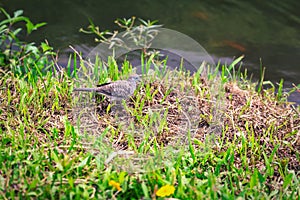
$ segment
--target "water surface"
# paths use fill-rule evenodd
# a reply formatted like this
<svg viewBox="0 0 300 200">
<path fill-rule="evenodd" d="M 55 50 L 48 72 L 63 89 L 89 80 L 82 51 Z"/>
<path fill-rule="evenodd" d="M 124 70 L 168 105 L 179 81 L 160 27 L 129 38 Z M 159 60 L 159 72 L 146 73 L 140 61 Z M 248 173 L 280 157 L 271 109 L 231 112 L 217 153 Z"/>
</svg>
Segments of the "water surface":
<svg viewBox="0 0 300 200">
<path fill-rule="evenodd" d="M 245 55 L 243 67 L 248 69 L 249 74 L 253 74 L 254 80 L 259 77 L 260 62 L 267 69 L 265 78 L 277 84 L 282 77 L 285 81 L 285 87 L 290 88 L 293 84 L 300 84 L 300 1 L 296 0 L 278 1 L 249 1 L 225 0 L 208 1 L 186 0 L 161 1 L 155 0 L 124 1 L 114 0 L 107 1 L 101 0 L 32 0 L 28 1 L 20 0 L 2 0 L 0 4 L 11 13 L 18 9 L 24 10 L 24 15 L 30 17 L 34 23 L 47 22 L 47 26 L 32 34 L 27 40 L 38 42 L 47 39 L 52 46 L 63 51 L 69 50 L 70 44 L 85 52 L 89 52 L 95 45 L 93 37 L 79 32 L 80 28 L 88 26 L 88 18 L 92 19 L 95 24 L 99 25 L 101 30 L 114 30 L 118 27 L 113 23 L 116 18 L 127 18 L 135 16 L 145 19 L 157 20 L 167 28 L 179 31 L 193 38 L 201 44 L 209 53 L 215 57 L 235 58 L 241 55 Z M 294 94 L 291 100 L 300 102 L 300 95 Z"/>
</svg>

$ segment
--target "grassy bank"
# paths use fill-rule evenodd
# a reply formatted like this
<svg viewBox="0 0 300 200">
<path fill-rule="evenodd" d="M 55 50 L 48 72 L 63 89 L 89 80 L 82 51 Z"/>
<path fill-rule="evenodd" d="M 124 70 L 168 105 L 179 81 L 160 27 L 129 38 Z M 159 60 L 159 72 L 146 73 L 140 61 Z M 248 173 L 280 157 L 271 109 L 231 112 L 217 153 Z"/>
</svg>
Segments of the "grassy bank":
<svg viewBox="0 0 300 200">
<path fill-rule="evenodd" d="M 21 48 L 12 52 L 4 51 L 1 62 L 0 95 L 0 196 L 4 199 L 22 198 L 59 199 L 159 199 L 170 197 L 177 199 L 234 199 L 239 198 L 268 199 L 300 199 L 299 183 L 300 151 L 300 108 L 287 102 L 282 92 L 274 93 L 274 88 L 264 90 L 261 84 L 257 93 L 256 84 L 245 79 L 245 74 L 234 72 L 232 66 L 219 66 L 222 75 L 201 76 L 201 71 L 193 74 L 180 70 L 176 71 L 157 71 L 144 75 L 133 97 L 124 102 L 123 115 L 116 115 L 112 105 L 106 99 L 89 94 L 74 93 L 72 88 L 83 85 L 97 84 L 87 80 L 88 73 L 82 69 L 89 69 L 90 63 L 81 62 L 81 71 L 70 73 L 71 63 L 65 70 L 59 71 L 43 69 L 53 69 L 57 64 L 48 57 L 54 54 L 48 44 L 44 43 L 34 51 L 22 51 L 23 43 Z M 115 61 L 112 58 L 105 68 L 102 62 L 92 66 L 95 77 L 101 77 L 97 83 L 103 83 L 111 80 L 124 79 L 134 71 L 128 62 L 123 63 L 123 70 L 119 71 Z M 219 81 L 220 93 L 216 93 L 215 81 Z M 149 162 L 133 162 L 149 158 L 154 158 Z M 194 133 L 184 130 L 187 123 Z M 216 122 L 218 129 L 211 129 Z M 117 156 L 113 153 L 120 152 L 124 153 Z M 172 151 L 163 155 L 166 149 Z M 132 167 L 127 164 L 134 163 Z M 146 163 L 149 168 L 144 168 Z"/>
</svg>

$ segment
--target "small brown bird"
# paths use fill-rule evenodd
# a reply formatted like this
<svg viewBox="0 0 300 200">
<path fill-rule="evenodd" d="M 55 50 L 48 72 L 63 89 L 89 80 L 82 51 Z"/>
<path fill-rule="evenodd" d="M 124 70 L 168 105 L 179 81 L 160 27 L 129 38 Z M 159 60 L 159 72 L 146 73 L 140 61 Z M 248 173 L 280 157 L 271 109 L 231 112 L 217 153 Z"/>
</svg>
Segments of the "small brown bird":
<svg viewBox="0 0 300 200">
<path fill-rule="evenodd" d="M 73 92 L 74 91 L 78 91 L 95 92 L 106 96 L 112 99 L 117 100 L 125 99 L 133 95 L 134 92 L 140 79 L 139 75 L 134 74 L 136 75 L 132 75 L 126 80 L 118 80 L 118 81 L 101 84 L 94 88 L 74 88 Z"/>
</svg>

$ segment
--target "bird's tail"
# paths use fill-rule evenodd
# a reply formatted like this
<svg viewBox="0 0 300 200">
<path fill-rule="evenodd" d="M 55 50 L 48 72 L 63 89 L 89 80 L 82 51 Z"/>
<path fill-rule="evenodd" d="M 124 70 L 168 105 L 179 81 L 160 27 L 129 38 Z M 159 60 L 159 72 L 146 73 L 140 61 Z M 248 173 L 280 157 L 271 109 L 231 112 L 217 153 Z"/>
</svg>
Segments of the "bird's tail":
<svg viewBox="0 0 300 200">
<path fill-rule="evenodd" d="M 91 92 L 95 92 L 96 90 L 96 88 L 74 88 L 73 91 L 80 91 Z"/>
</svg>

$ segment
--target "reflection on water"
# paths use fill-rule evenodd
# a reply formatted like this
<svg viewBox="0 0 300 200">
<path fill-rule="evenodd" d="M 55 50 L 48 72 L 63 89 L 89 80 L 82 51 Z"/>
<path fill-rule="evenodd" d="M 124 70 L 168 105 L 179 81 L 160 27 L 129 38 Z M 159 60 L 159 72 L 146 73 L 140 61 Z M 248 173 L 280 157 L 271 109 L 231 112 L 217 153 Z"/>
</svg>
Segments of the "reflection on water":
<svg viewBox="0 0 300 200">
<path fill-rule="evenodd" d="M 88 26 L 88 18 L 92 19 L 103 30 L 108 29 L 112 30 L 117 28 L 113 23 L 116 18 L 135 16 L 145 19 L 157 20 L 167 28 L 176 30 L 190 36 L 200 43 L 213 57 L 229 59 L 245 54 L 244 65 L 255 78 L 259 77 L 260 57 L 266 69 L 266 79 L 279 82 L 282 77 L 286 82 L 286 87 L 291 87 L 291 83 L 300 84 L 300 11 L 300 1 L 296 0 L 278 1 L 240 1 L 234 0 L 228 1 L 204 1 L 190 0 L 186 1 L 180 0 L 169 1 L 145 0 L 133 2 L 112 0 L 108 1 L 100 0 L 96 1 L 90 0 L 51 0 L 46 1 L 32 0 L 28 1 L 18 0 L 3 0 L 0 4 L 11 13 L 17 9 L 23 9 L 25 15 L 30 17 L 35 23 L 44 21 L 49 24 L 41 30 L 34 33 L 28 40 L 39 42 L 46 38 L 54 47 L 64 50 L 71 44 L 82 48 L 86 52 L 96 45 L 90 36 L 78 32 L 79 28 Z M 296 97 L 296 101 L 300 102 L 300 98 Z"/>
</svg>

